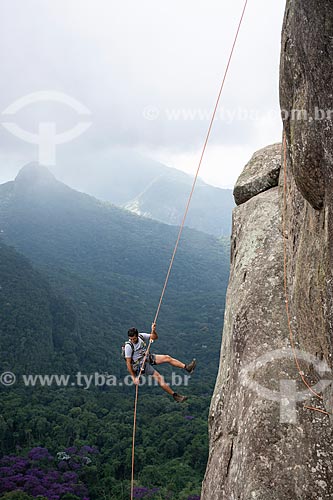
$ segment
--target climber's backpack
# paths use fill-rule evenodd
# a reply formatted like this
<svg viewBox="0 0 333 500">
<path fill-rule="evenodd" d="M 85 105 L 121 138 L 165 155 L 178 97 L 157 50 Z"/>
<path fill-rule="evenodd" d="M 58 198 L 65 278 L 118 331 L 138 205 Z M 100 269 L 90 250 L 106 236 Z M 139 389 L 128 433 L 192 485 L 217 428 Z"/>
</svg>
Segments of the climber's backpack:
<svg viewBox="0 0 333 500">
<path fill-rule="evenodd" d="M 132 350 L 131 359 L 131 361 L 133 361 L 132 359 L 134 351 L 134 346 L 132 342 L 130 341 L 126 341 L 124 345 L 122 345 L 121 350 L 121 355 L 124 360 L 126 360 L 125 353 L 125 349 L 126 345 L 130 345 Z M 145 351 L 146 349 L 146 342 L 144 341 L 144 337 L 140 334 L 139 333 L 138 338 L 140 338 L 142 342 L 141 346 Z"/>
</svg>

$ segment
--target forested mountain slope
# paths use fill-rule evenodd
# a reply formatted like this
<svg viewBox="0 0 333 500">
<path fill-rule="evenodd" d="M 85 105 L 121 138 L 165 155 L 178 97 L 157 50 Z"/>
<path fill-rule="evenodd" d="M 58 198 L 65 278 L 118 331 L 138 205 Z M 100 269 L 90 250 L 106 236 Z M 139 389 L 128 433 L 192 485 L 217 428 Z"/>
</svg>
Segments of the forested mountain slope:
<svg viewBox="0 0 333 500">
<path fill-rule="evenodd" d="M 107 156 L 100 157 L 92 161 L 87 159 L 79 164 L 60 165 L 54 168 L 55 173 L 67 184 L 105 201 L 111 202 L 118 206 L 124 207 L 133 212 L 169 224 L 180 225 L 183 213 L 194 177 L 176 168 L 172 168 L 137 153 L 133 154 L 126 150 L 108 152 Z M 234 203 L 231 189 L 224 189 L 210 185 L 198 178 L 196 187 L 186 222 L 186 226 L 212 234 L 218 237 L 231 235 L 231 214 Z M 80 168 L 80 176 L 76 175 Z"/>
<path fill-rule="evenodd" d="M 71 304 L 62 297 L 54 293 L 45 276 L 35 270 L 27 259 L 0 241 L 0 359 L 3 370 L 8 369 L 17 372 L 33 372 L 52 366 L 61 370 L 69 365 L 77 366 L 75 353 L 78 346 L 78 339 L 76 333 L 76 316 Z"/>
<path fill-rule="evenodd" d="M 0 413 L 0 494 L 22 488 L 32 494 L 22 498 L 30 500 L 40 493 L 42 498 L 68 500 L 99 499 L 122 500 L 128 498 L 131 463 L 130 457 L 133 416 L 133 387 L 124 386 L 125 365 L 120 355 L 120 348 L 129 327 L 135 325 L 141 330 L 148 330 L 154 315 L 177 234 L 178 228 L 143 218 L 73 190 L 58 181 L 43 167 L 29 165 L 23 169 L 15 180 L 0 186 L 0 363 L 1 371 L 14 371 L 18 383 L 7 387 L 1 384 Z M 138 421 L 136 472 L 138 491 L 157 499 L 198 498 L 207 456 L 207 411 L 218 362 L 220 336 L 229 263 L 228 243 L 194 230 L 185 228 L 158 321 L 159 340 L 153 344 L 153 352 L 167 352 L 186 361 L 195 356 L 198 360 L 198 366 L 188 385 L 175 388 L 191 397 L 179 406 L 159 388 L 143 386 L 140 390 Z M 114 375 L 123 385 L 107 386 L 92 385 L 88 390 L 77 385 L 24 387 L 18 376 L 22 373 L 71 374 L 71 382 L 78 371 L 89 376 L 93 373 Z M 56 459 L 58 453 L 65 452 L 72 459 L 66 464 Z M 161 367 L 160 371 L 171 381 L 171 367 Z M 67 490 L 64 483 L 66 474 L 75 479 Z M 91 459 L 91 463 L 82 463 L 82 452 Z M 91 446 L 98 448 L 98 454 L 90 454 Z M 52 486 L 44 477 L 52 477 Z M 54 491 L 68 492 L 57 496 Z M 5 456 L 14 453 L 17 458 Z"/>
<path fill-rule="evenodd" d="M 119 372 L 119 344 L 125 336 L 129 326 L 137 325 L 140 330 L 148 330 L 154 315 L 176 237 L 178 229 L 133 215 L 124 210 L 73 190 L 56 180 L 48 169 L 32 164 L 23 168 L 15 180 L 0 186 L 0 228 L 3 239 L 13 245 L 45 273 L 57 293 L 72 303 L 75 312 L 77 334 L 80 341 L 79 364 L 83 367 L 97 368 Z M 215 365 L 218 355 L 216 343 L 221 326 L 229 262 L 227 245 L 206 234 L 186 229 L 180 245 L 159 319 L 161 339 L 155 348 L 169 351 L 180 356 L 194 355 L 203 360 L 209 358 L 207 362 L 201 368 L 211 373 L 210 366 Z"/>
</svg>

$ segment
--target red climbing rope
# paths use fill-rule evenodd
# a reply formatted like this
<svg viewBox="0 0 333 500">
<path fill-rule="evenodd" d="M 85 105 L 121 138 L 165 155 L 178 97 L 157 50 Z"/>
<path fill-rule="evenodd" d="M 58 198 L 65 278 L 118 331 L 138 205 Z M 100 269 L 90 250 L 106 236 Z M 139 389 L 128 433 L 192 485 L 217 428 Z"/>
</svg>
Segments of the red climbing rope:
<svg viewBox="0 0 333 500">
<path fill-rule="evenodd" d="M 242 23 L 248 2 L 248 0 L 245 0 L 244 5 L 233 42 L 226 68 L 224 74 L 210 122 L 199 161 L 186 207 L 172 255 L 158 305 L 153 323 L 157 322 L 158 317 L 168 282 L 175 257 L 183 230 L 185 222 L 201 166 L 215 117 L 228 72 Z M 131 487 L 131 500 L 133 500 L 134 480 L 135 445 L 136 422 L 138 395 L 138 385 L 136 385 L 136 390 L 134 408 L 133 441 L 132 439 L 132 464 Z M 138 381 L 140 379 L 150 348 L 152 341 L 150 339 L 147 349 L 138 377 Z"/>
</svg>

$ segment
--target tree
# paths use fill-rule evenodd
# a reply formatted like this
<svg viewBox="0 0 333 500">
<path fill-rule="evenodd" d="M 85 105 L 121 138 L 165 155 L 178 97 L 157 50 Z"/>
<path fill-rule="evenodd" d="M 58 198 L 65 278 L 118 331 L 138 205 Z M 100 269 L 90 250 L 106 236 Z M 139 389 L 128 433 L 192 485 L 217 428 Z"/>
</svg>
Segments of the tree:
<svg viewBox="0 0 333 500">
<path fill-rule="evenodd" d="M 0 500 L 34 500 L 33 497 L 21 491 L 17 490 L 17 491 L 8 492 L 0 497 Z M 39 500 L 48 500 L 44 497 L 39 497 L 38 496 Z"/>
</svg>

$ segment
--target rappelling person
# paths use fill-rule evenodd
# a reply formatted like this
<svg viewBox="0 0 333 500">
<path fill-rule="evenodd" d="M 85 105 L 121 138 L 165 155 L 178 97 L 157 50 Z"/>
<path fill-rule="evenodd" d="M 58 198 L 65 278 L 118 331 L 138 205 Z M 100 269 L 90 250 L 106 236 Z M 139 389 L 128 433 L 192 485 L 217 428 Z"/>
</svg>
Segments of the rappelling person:
<svg viewBox="0 0 333 500">
<path fill-rule="evenodd" d="M 154 341 L 158 339 L 155 322 L 152 325 L 150 334 L 144 333 L 139 333 L 136 328 L 130 328 L 128 331 L 129 342 L 128 340 L 123 347 L 123 352 L 126 362 L 128 371 L 132 377 L 135 386 L 139 384 L 139 375 L 147 347 L 150 340 Z M 173 366 L 183 369 L 189 374 L 193 373 L 196 366 L 196 361 L 194 358 L 188 365 L 168 355 L 156 354 L 149 353 L 146 358 L 144 367 L 141 373 L 147 375 L 151 375 L 165 391 L 171 395 L 176 402 L 184 402 L 187 398 L 186 396 L 176 393 L 165 381 L 162 375 L 152 367 L 164 363 L 168 363 Z"/>
</svg>

